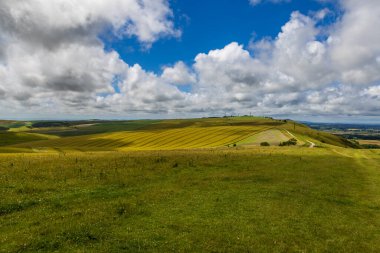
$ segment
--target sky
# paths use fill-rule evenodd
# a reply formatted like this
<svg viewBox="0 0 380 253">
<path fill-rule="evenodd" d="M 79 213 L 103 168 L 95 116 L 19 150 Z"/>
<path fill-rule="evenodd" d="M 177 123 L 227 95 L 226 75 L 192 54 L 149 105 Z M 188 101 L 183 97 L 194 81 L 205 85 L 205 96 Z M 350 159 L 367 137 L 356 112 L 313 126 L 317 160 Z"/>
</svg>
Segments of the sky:
<svg viewBox="0 0 380 253">
<path fill-rule="evenodd" d="M 82 119 L 93 118 L 116 119 L 201 117 L 248 114 L 309 121 L 330 122 L 380 123 L 380 17 L 380 0 L 163 0 L 1 0 L 0 5 L 0 119 Z"/>
</svg>

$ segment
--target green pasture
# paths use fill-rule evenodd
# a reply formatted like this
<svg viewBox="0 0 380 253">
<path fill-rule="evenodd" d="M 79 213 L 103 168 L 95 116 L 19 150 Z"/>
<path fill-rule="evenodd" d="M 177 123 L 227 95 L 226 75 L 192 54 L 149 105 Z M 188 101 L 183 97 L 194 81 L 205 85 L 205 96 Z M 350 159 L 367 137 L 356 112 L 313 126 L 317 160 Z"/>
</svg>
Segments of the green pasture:
<svg viewBox="0 0 380 253">
<path fill-rule="evenodd" d="M 279 147 L 168 151 L 71 153 L 0 154 L 0 252 L 235 252 L 380 252 L 380 153 L 375 151 L 332 148 Z"/>
</svg>

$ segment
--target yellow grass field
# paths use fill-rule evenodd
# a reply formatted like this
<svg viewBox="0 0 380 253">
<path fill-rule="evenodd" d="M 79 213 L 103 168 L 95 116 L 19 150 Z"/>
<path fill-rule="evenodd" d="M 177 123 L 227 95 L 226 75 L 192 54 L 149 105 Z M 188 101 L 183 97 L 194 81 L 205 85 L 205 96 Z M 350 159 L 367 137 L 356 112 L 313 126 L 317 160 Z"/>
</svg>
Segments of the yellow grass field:
<svg viewBox="0 0 380 253">
<path fill-rule="evenodd" d="M 358 141 L 361 145 L 365 144 L 370 145 L 380 145 L 380 140 L 358 140 Z"/>
<path fill-rule="evenodd" d="M 37 150 L 45 150 L 49 148 L 67 150 L 77 150 L 81 151 L 94 150 L 151 150 L 160 149 L 164 150 L 177 149 L 208 148 L 232 145 L 249 137 L 268 129 L 268 126 L 217 126 L 213 127 L 188 127 L 175 129 L 163 130 L 131 131 L 127 131 L 103 134 L 62 138 L 58 139 L 43 141 L 39 141 L 15 145 L 15 147 L 30 148 Z"/>
<path fill-rule="evenodd" d="M 267 142 L 271 145 L 275 145 L 277 146 L 282 142 L 289 140 L 292 137 L 289 137 L 282 131 L 278 129 L 268 129 L 270 130 L 263 131 L 253 135 L 239 142 L 238 144 L 243 145 L 259 145 L 263 142 Z"/>
<path fill-rule="evenodd" d="M 258 146 L 262 142 L 269 142 L 273 147 L 292 138 L 297 139 L 297 145 L 302 145 L 313 142 L 318 146 L 329 144 L 343 147 L 352 146 L 352 143 L 339 137 L 316 131 L 296 122 L 254 117 L 238 117 L 234 118 L 217 118 L 154 121 L 137 121 L 96 124 L 88 124 L 71 127 L 70 133 L 74 136 L 63 136 L 69 130 L 58 127 L 47 127 L 25 129 L 21 126 L 19 131 L 3 132 L 3 137 L 0 141 L 1 152 L 50 152 L 122 151 L 141 150 L 166 150 L 232 147 L 244 145 Z M 104 131 L 99 133 L 96 131 Z"/>
</svg>

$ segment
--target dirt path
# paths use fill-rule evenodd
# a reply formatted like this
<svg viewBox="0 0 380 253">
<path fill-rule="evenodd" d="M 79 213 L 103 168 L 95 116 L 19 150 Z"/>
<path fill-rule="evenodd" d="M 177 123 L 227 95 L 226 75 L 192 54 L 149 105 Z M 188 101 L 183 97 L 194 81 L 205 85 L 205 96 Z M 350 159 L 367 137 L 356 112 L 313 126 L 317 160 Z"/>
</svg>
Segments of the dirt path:
<svg viewBox="0 0 380 253">
<path fill-rule="evenodd" d="M 304 143 L 303 141 L 299 139 L 293 134 L 286 129 L 282 129 L 284 130 L 289 134 L 287 135 L 291 135 L 290 136 L 298 141 L 300 145 L 303 145 Z M 317 145 L 316 144 L 308 140 L 305 141 L 308 142 L 310 144 L 309 148 L 313 148 Z"/>
<path fill-rule="evenodd" d="M 284 129 L 291 137 L 297 139 L 293 134 L 288 131 L 289 130 Z"/>
<path fill-rule="evenodd" d="M 309 142 L 310 144 L 309 148 L 314 148 L 315 147 L 315 143 L 311 142 L 312 141 L 307 140 L 308 144 Z"/>
</svg>

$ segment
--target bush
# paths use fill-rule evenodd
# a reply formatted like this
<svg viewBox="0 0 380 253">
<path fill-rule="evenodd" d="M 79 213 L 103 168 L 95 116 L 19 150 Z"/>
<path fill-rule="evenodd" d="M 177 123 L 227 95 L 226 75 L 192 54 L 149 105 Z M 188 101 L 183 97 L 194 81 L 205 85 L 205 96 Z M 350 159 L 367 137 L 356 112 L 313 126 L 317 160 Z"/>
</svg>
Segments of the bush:
<svg viewBox="0 0 380 253">
<path fill-rule="evenodd" d="M 281 146 L 288 146 L 295 145 L 297 144 L 297 140 L 294 138 L 291 139 L 285 142 L 282 142 L 278 145 Z"/>
<path fill-rule="evenodd" d="M 366 149 L 380 149 L 380 145 L 374 144 L 362 144 L 361 146 Z"/>
<path fill-rule="evenodd" d="M 267 142 L 262 142 L 261 141 L 260 146 L 269 146 L 271 145 Z"/>
</svg>

